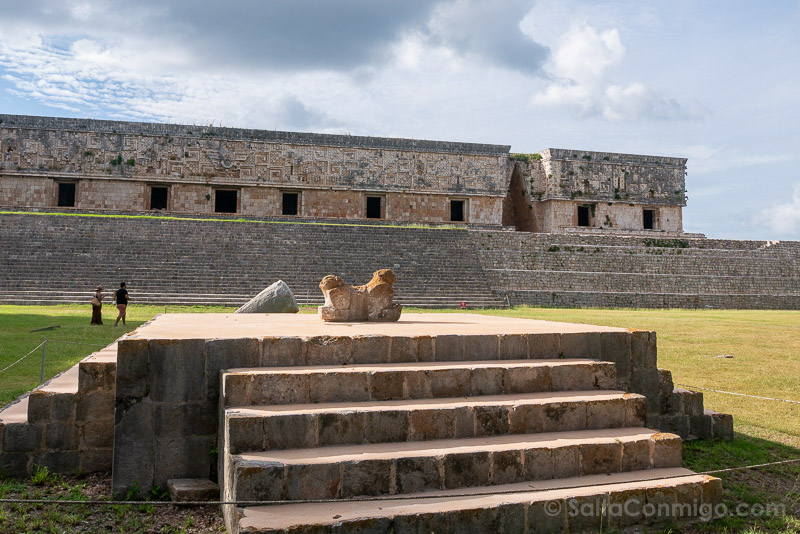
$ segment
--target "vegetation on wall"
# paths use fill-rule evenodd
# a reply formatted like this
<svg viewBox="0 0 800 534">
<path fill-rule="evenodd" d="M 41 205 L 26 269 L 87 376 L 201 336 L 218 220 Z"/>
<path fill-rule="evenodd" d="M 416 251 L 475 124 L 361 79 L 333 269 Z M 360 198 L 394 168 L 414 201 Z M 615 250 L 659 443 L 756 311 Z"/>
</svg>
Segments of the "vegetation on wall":
<svg viewBox="0 0 800 534">
<path fill-rule="evenodd" d="M 509 156 L 509 160 L 516 161 L 521 161 L 529 164 L 536 160 L 541 160 L 542 156 L 537 153 L 528 154 L 522 153 L 510 153 Z"/>
</svg>

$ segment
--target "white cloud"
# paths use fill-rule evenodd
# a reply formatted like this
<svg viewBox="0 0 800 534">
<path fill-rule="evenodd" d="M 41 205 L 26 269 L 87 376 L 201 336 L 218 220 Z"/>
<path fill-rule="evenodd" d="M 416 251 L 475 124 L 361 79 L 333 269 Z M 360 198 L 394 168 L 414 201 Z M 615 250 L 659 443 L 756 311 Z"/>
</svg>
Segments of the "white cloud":
<svg viewBox="0 0 800 534">
<path fill-rule="evenodd" d="M 793 194 L 790 202 L 779 204 L 762 210 L 756 218 L 756 222 L 765 225 L 776 234 L 783 237 L 793 239 L 800 238 L 800 183 L 795 183 L 793 190 Z"/>
<path fill-rule="evenodd" d="M 610 121 L 648 119 L 677 120 L 699 118 L 703 112 L 695 105 L 686 105 L 662 96 L 640 81 L 624 85 L 613 83 L 610 74 L 612 68 L 621 64 L 626 52 L 617 29 L 601 31 L 588 25 L 574 27 L 564 34 L 545 69 L 554 81 L 533 96 L 532 102 L 535 106 L 565 108 L 571 110 L 581 116 L 599 115 Z"/>
</svg>

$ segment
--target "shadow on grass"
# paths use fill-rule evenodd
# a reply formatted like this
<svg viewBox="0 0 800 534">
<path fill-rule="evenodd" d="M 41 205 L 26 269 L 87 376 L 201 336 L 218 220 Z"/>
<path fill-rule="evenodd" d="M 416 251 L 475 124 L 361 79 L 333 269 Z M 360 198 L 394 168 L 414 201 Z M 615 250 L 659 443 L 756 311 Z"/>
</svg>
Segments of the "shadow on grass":
<svg viewBox="0 0 800 534">
<path fill-rule="evenodd" d="M 701 523 L 681 532 L 800 532 L 800 463 L 723 473 L 711 475 L 723 480 L 723 503 L 727 507 L 728 515 L 708 523 Z M 737 433 L 732 441 L 704 440 L 684 442 L 683 451 L 685 467 L 700 472 L 789 460 L 800 460 L 800 449 L 744 434 Z"/>
</svg>

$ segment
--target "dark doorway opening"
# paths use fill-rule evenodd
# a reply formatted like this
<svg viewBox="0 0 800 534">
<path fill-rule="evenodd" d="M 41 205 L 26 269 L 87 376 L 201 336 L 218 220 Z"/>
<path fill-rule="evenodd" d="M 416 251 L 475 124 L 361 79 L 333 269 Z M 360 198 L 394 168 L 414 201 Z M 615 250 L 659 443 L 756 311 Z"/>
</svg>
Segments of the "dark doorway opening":
<svg viewBox="0 0 800 534">
<path fill-rule="evenodd" d="M 645 209 L 643 212 L 643 229 L 654 229 L 654 210 L 649 210 Z"/>
<path fill-rule="evenodd" d="M 150 210 L 166 210 L 168 201 L 168 187 L 151 187 Z"/>
<path fill-rule="evenodd" d="M 367 218 L 378 219 L 382 218 L 381 209 L 381 197 L 367 197 L 367 205 L 366 214 Z"/>
<path fill-rule="evenodd" d="M 590 227 L 590 210 L 588 206 L 578 206 L 578 226 L 583 227 Z"/>
<path fill-rule="evenodd" d="M 237 190 L 215 190 L 215 213 L 237 213 Z"/>
<path fill-rule="evenodd" d="M 298 215 L 299 193 L 282 193 L 282 215 Z"/>
<path fill-rule="evenodd" d="M 75 203 L 76 183 L 58 183 L 58 198 L 57 205 L 61 207 L 74 207 Z"/>
<path fill-rule="evenodd" d="M 461 200 L 450 200 L 450 220 L 454 222 L 465 222 L 465 201 Z"/>
</svg>

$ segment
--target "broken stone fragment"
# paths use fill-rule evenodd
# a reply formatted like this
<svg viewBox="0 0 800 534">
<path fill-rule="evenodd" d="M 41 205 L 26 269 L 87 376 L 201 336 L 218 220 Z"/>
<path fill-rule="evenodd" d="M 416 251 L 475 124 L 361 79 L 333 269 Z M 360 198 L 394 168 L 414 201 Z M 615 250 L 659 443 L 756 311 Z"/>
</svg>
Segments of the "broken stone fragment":
<svg viewBox="0 0 800 534">
<path fill-rule="evenodd" d="M 318 309 L 320 317 L 328 322 L 370 321 L 389 322 L 398 320 L 402 310 L 402 306 L 393 302 L 393 283 L 397 280 L 392 270 L 388 269 L 377 270 L 368 284 L 361 286 L 353 286 L 346 284 L 341 277 L 332 275 L 325 276 L 319 285 L 325 298 L 325 304 Z"/>
<path fill-rule="evenodd" d="M 283 280 L 279 280 L 262 291 L 256 296 L 238 309 L 235 313 L 297 313 L 299 310 L 296 300 L 289 286 Z"/>
</svg>

